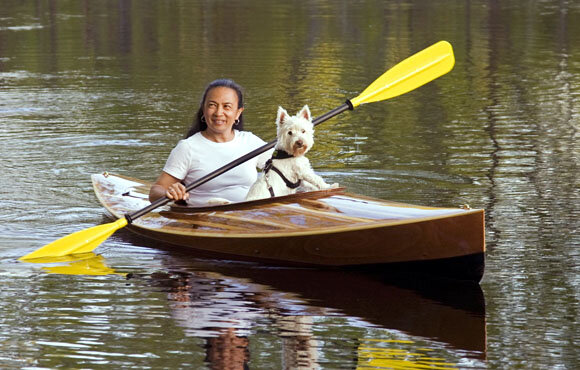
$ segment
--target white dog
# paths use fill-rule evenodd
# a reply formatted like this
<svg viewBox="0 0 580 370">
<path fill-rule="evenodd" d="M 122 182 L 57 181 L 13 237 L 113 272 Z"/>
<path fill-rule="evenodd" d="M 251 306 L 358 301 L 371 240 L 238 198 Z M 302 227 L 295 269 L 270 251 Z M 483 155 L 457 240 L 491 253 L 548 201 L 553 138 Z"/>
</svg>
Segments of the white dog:
<svg viewBox="0 0 580 370">
<path fill-rule="evenodd" d="M 259 199 L 296 193 L 298 187 L 310 189 L 318 189 L 337 188 L 338 184 L 329 185 L 319 176 L 315 174 L 308 159 L 304 156 L 312 146 L 314 141 L 313 136 L 314 132 L 311 114 L 306 104 L 296 116 L 290 116 L 285 109 L 279 107 L 276 120 L 277 130 L 277 141 L 273 157 L 266 164 L 263 175 L 252 185 L 245 200 Z"/>
</svg>

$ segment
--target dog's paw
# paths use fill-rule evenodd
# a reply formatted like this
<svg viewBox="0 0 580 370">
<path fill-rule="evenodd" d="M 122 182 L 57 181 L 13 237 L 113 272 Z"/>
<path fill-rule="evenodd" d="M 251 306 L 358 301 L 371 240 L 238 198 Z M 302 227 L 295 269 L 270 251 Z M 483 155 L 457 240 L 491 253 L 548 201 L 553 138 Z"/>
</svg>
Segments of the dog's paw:
<svg viewBox="0 0 580 370">
<path fill-rule="evenodd" d="M 324 183 L 320 188 L 320 190 L 327 189 L 334 189 L 339 187 L 339 185 L 338 183 L 328 184 Z"/>
<path fill-rule="evenodd" d="M 307 182 L 303 181 L 300 186 L 297 190 L 297 192 L 305 192 L 316 191 L 322 189 L 317 186 L 311 184 Z"/>
<path fill-rule="evenodd" d="M 207 202 L 207 204 L 211 206 L 224 205 L 231 204 L 232 202 L 224 198 L 210 198 Z"/>
</svg>

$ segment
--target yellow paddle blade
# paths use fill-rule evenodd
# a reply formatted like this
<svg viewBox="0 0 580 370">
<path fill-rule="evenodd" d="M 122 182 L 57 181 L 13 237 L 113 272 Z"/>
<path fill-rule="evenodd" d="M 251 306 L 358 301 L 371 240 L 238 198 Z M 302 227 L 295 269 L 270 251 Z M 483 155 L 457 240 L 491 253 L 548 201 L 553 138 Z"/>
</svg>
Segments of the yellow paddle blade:
<svg viewBox="0 0 580 370">
<path fill-rule="evenodd" d="M 350 100 L 354 108 L 363 103 L 364 104 L 389 99 L 404 94 L 421 86 L 447 73 L 453 68 L 455 61 L 452 46 L 446 41 L 441 41 L 419 52 L 397 64 L 386 72 L 365 89 L 359 96 Z"/>
<path fill-rule="evenodd" d="M 127 225 L 127 219 L 123 217 L 114 222 L 93 227 L 73 233 L 46 245 L 20 258 L 21 261 L 32 262 L 33 259 L 49 257 L 58 257 L 73 254 L 87 253 L 92 251 L 117 230 Z"/>
<path fill-rule="evenodd" d="M 96 254 L 92 252 L 88 252 L 86 253 L 78 253 L 70 255 L 58 256 L 49 256 L 30 259 L 27 259 L 26 262 L 33 263 L 45 264 L 56 263 L 61 263 L 76 262 L 80 261 L 95 258 Z M 21 260 L 24 258 L 22 256 Z"/>
</svg>

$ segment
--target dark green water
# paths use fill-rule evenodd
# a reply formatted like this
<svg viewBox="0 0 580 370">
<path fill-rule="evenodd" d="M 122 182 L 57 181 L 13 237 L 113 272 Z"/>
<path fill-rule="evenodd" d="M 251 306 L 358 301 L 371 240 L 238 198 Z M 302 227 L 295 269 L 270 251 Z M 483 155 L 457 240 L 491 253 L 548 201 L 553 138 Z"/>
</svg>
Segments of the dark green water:
<svg viewBox="0 0 580 370">
<path fill-rule="evenodd" d="M 175 1 L 63 1 L 1 0 L 0 13 L 0 368 L 241 368 L 244 362 L 250 369 L 305 368 L 337 369 L 424 366 L 471 368 L 575 368 L 579 362 L 580 250 L 579 130 L 580 126 L 580 4 L 575 1 Z M 49 273 L 53 265 L 21 264 L 17 258 L 61 236 L 104 222 L 103 211 L 93 194 L 89 175 L 104 170 L 153 180 L 190 123 L 205 84 L 218 77 L 231 77 L 246 88 L 246 127 L 267 140 L 275 138 L 274 117 L 279 104 L 293 112 L 307 103 L 317 116 L 355 96 L 389 67 L 440 39 L 453 44 L 457 61 L 453 72 L 411 93 L 344 114 L 318 127 L 310 161 L 327 182 L 338 182 L 357 193 L 404 202 L 440 206 L 469 205 L 486 210 L 487 263 L 484 279 L 478 288 L 430 281 L 419 286 L 353 273 L 264 269 L 253 265 L 204 260 L 168 250 L 120 231 L 98 248 L 102 264 L 124 275 L 69 275 Z"/>
</svg>

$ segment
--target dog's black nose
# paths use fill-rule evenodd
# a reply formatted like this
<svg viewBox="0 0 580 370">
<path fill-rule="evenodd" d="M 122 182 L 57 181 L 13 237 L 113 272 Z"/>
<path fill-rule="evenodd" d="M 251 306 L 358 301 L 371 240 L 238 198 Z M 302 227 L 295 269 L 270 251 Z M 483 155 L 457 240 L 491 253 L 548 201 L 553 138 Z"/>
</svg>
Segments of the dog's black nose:
<svg viewBox="0 0 580 370">
<path fill-rule="evenodd" d="M 299 140 L 294 144 L 298 147 L 302 147 L 303 146 L 303 142 L 300 140 Z"/>
</svg>

